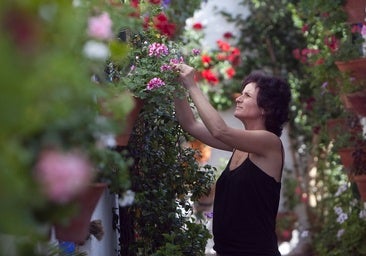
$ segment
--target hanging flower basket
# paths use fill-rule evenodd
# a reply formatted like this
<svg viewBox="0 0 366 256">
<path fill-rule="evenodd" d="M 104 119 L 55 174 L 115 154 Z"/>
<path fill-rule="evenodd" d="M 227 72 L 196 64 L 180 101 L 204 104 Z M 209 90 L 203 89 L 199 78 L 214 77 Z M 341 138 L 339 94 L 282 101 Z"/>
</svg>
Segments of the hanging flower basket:
<svg viewBox="0 0 366 256">
<path fill-rule="evenodd" d="M 106 183 L 96 183 L 90 185 L 86 191 L 74 200 L 77 205 L 78 209 L 78 213 L 72 218 L 69 221 L 66 225 L 59 223 L 55 225 L 55 235 L 56 239 L 63 241 L 74 242 L 78 244 L 83 244 L 87 238 L 89 234 L 89 227 L 92 215 L 99 200 L 107 185 Z"/>
</svg>

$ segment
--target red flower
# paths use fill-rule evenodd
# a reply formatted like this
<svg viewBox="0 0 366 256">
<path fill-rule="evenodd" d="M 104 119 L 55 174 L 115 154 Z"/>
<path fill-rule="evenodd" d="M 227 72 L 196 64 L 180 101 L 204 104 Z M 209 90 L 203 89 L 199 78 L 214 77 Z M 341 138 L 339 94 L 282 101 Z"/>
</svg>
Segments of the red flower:
<svg viewBox="0 0 366 256">
<path fill-rule="evenodd" d="M 208 82 L 213 85 L 216 85 L 219 81 L 218 77 L 209 69 L 206 69 L 201 72 L 203 78 Z"/>
<path fill-rule="evenodd" d="M 203 29 L 203 25 L 200 23 L 198 22 L 193 24 L 193 29 L 198 30 L 202 30 Z"/>
<path fill-rule="evenodd" d="M 233 38 L 233 34 L 231 32 L 227 32 L 223 34 L 223 36 L 226 40 L 227 39 Z"/>
<path fill-rule="evenodd" d="M 309 25 L 305 24 L 302 28 L 303 29 L 301 29 L 303 33 L 307 32 L 309 29 Z"/>
<path fill-rule="evenodd" d="M 233 48 L 231 49 L 231 53 L 228 57 L 228 60 L 233 64 L 231 65 L 237 66 L 239 64 L 240 58 L 240 50 L 237 48 Z"/>
<path fill-rule="evenodd" d="M 226 72 L 226 73 L 230 79 L 234 77 L 232 76 L 234 76 L 236 72 L 234 68 L 232 67 L 231 67 L 227 69 Z"/>
<path fill-rule="evenodd" d="M 325 45 L 329 47 L 328 48 L 332 51 L 330 52 L 334 52 L 338 50 L 339 46 L 339 40 L 334 36 L 330 36 L 332 37 L 326 37 L 324 40 Z"/>
<path fill-rule="evenodd" d="M 229 43 L 228 45 L 228 43 L 221 40 L 218 40 L 217 43 L 218 47 L 223 51 L 229 51 L 231 47 Z"/>
<path fill-rule="evenodd" d="M 210 56 L 208 55 L 202 55 L 201 58 L 202 63 L 205 64 L 209 64 L 212 60 Z"/>
<path fill-rule="evenodd" d="M 149 3 L 154 4 L 161 4 L 161 0 L 149 0 Z"/>
<path fill-rule="evenodd" d="M 216 56 L 216 59 L 219 61 L 223 61 L 229 58 L 227 56 L 225 53 L 220 52 L 220 54 L 219 52 Z"/>
<path fill-rule="evenodd" d="M 135 8 L 138 8 L 139 6 L 139 0 L 131 0 L 130 5 Z"/>
<path fill-rule="evenodd" d="M 155 28 L 162 34 L 168 36 L 168 37 L 172 37 L 173 36 L 175 32 L 176 26 L 174 23 L 170 23 L 168 20 L 167 16 L 163 13 L 161 13 L 156 16 L 155 16 L 153 20 Z"/>
</svg>

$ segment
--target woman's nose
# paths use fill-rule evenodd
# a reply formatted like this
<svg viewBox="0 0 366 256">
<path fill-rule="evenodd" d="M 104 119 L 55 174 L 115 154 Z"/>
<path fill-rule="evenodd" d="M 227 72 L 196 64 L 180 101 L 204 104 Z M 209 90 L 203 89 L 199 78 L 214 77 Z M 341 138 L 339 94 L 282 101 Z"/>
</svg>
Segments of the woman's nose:
<svg viewBox="0 0 366 256">
<path fill-rule="evenodd" d="M 240 103 L 242 101 L 242 97 L 240 97 L 243 95 L 241 95 L 237 97 L 236 97 L 235 101 L 236 103 Z"/>
</svg>

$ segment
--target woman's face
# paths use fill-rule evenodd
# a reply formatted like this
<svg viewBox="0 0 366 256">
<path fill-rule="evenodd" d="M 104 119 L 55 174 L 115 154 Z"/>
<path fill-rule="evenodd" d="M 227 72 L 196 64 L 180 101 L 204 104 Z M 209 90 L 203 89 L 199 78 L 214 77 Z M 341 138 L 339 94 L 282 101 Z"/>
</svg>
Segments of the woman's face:
<svg viewBox="0 0 366 256">
<path fill-rule="evenodd" d="M 234 116 L 242 120 L 243 119 L 254 119 L 261 118 L 263 113 L 262 111 L 263 110 L 258 107 L 257 102 L 257 97 L 259 90 L 255 83 L 251 82 L 252 83 L 247 84 L 243 90 L 242 95 L 236 98 L 236 108 L 234 114 Z"/>
</svg>

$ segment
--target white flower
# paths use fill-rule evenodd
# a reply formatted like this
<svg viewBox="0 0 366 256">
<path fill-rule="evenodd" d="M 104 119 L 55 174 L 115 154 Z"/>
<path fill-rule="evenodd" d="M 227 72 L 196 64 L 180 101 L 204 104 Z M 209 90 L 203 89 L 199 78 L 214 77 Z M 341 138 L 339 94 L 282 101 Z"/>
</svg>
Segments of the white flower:
<svg viewBox="0 0 366 256">
<path fill-rule="evenodd" d="M 84 46 L 83 52 L 85 56 L 91 59 L 100 60 L 105 60 L 108 58 L 109 54 L 109 48 L 103 43 L 91 40 L 89 40 Z"/>
<path fill-rule="evenodd" d="M 366 209 L 362 209 L 359 214 L 359 218 L 362 219 L 366 219 Z"/>
<path fill-rule="evenodd" d="M 127 190 L 123 195 L 123 197 L 119 199 L 119 205 L 122 207 L 128 206 L 133 204 L 135 195 L 135 194 L 136 193 L 131 190 Z"/>
<path fill-rule="evenodd" d="M 303 230 L 305 231 L 301 232 L 301 237 L 304 238 L 305 238 L 309 236 L 309 231 L 307 230 Z"/>
<path fill-rule="evenodd" d="M 340 238 L 344 233 L 345 230 L 343 229 L 339 229 L 341 230 L 338 230 L 337 234 L 337 238 L 340 239 Z"/>
<path fill-rule="evenodd" d="M 117 144 L 114 134 L 99 134 L 98 137 L 97 143 L 98 147 L 102 148 L 106 148 L 108 147 L 112 148 L 116 146 Z"/>
<path fill-rule="evenodd" d="M 341 224 L 345 222 L 348 218 L 348 217 L 347 213 L 342 213 L 338 216 L 337 221 L 337 222 Z"/>
<path fill-rule="evenodd" d="M 336 196 L 340 196 L 343 192 L 347 190 L 348 187 L 346 183 L 345 183 L 341 185 L 340 185 L 335 195 Z"/>
<path fill-rule="evenodd" d="M 342 214 L 343 212 L 342 208 L 340 207 L 335 206 L 334 209 L 335 213 L 338 215 Z"/>
</svg>

